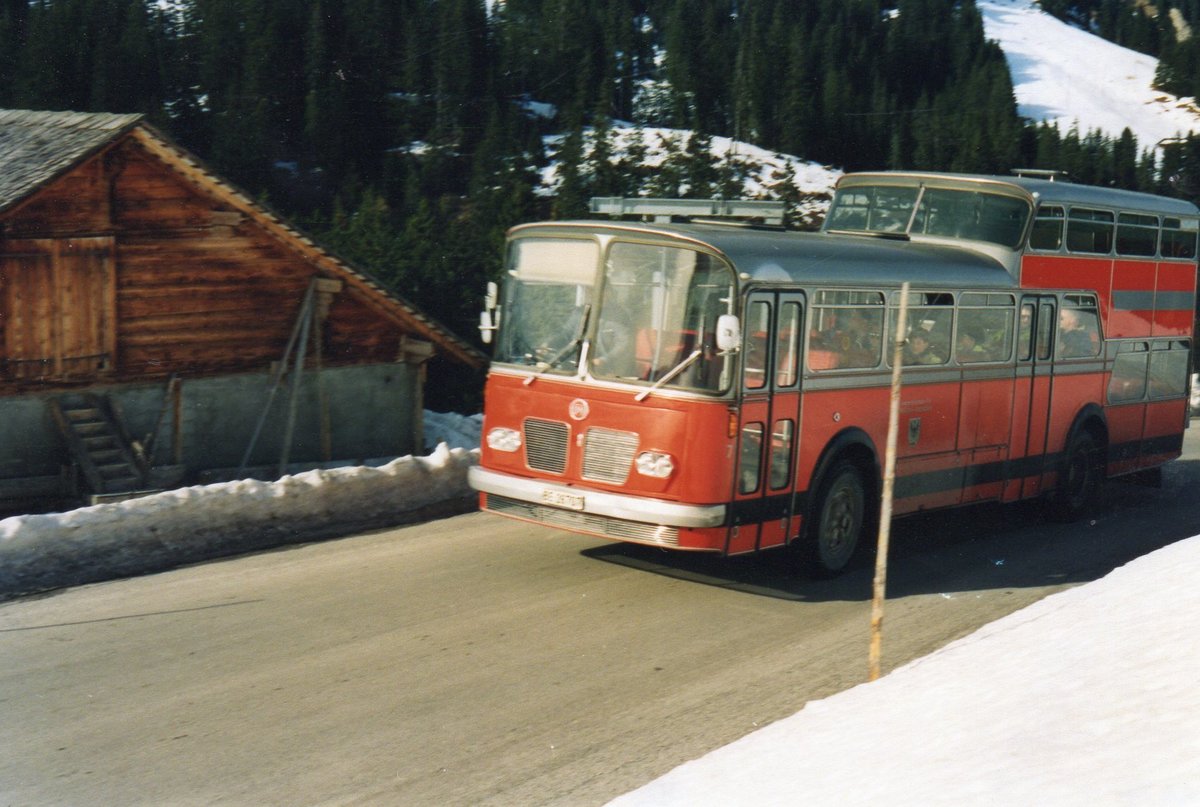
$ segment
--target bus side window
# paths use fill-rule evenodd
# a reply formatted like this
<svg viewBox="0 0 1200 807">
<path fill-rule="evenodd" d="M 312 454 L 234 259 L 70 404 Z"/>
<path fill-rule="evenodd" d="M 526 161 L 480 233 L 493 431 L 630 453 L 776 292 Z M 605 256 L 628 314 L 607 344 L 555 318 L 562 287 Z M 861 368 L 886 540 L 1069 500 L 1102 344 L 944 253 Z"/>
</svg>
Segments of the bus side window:
<svg viewBox="0 0 1200 807">
<path fill-rule="evenodd" d="M 1045 206 L 1038 209 L 1029 240 L 1030 249 L 1049 251 L 1058 251 L 1062 246 L 1064 222 L 1064 211 L 1062 207 L 1054 206 Z"/>
<path fill-rule="evenodd" d="M 1150 353 L 1148 386 L 1149 398 L 1154 399 L 1179 396 L 1186 394 L 1188 387 L 1188 355 L 1187 342 L 1160 342 L 1154 344 Z"/>
<path fill-rule="evenodd" d="M 1048 302 L 1040 304 L 1036 342 L 1036 355 L 1038 360 L 1045 361 L 1051 358 L 1053 350 L 1053 341 L 1052 336 L 1056 324 L 1054 316 L 1054 305 Z"/>
<path fill-rule="evenodd" d="M 956 342 L 956 355 L 959 363 L 972 363 L 1004 360 L 1009 357 L 1011 350 L 1012 322 L 1012 308 L 964 308 L 960 312 Z"/>
<path fill-rule="evenodd" d="M 1108 402 L 1114 404 L 1142 400 L 1146 389 L 1146 378 L 1148 359 L 1147 347 L 1145 343 L 1125 343 L 1120 346 L 1120 351 L 1115 358 L 1107 392 Z"/>
<path fill-rule="evenodd" d="M 745 325 L 744 350 L 744 386 L 748 389 L 762 389 L 767 383 L 766 373 L 769 343 L 770 306 L 767 302 L 757 301 L 748 305 Z"/>
<path fill-rule="evenodd" d="M 1079 309 L 1064 306 L 1059 311 L 1058 355 L 1065 358 L 1090 357 L 1097 355 L 1100 345 L 1097 312 L 1093 309 Z"/>
<path fill-rule="evenodd" d="M 769 470 L 769 483 L 772 490 L 777 490 L 787 487 L 790 481 L 792 446 L 795 427 L 793 421 L 788 418 L 776 421 L 772 436 Z"/>
<path fill-rule="evenodd" d="M 786 302 L 780 308 L 775 357 L 775 383 L 777 387 L 792 387 L 798 378 L 799 340 L 801 333 L 801 310 L 798 302 Z"/>
<path fill-rule="evenodd" d="M 1183 220 L 1176 218 L 1164 218 L 1162 225 L 1162 236 L 1161 253 L 1164 258 L 1178 258 L 1189 259 L 1196 257 L 1197 231 L 1197 224 L 1195 220 Z"/>
<path fill-rule="evenodd" d="M 1069 213 L 1067 232 L 1067 247 L 1070 252 L 1093 254 L 1108 254 L 1112 251 L 1114 234 L 1114 215 L 1110 211 L 1074 208 Z"/>
<path fill-rule="evenodd" d="M 764 429 L 764 425 L 760 422 L 751 422 L 744 425 L 742 430 L 739 463 L 739 493 L 752 493 L 758 489 L 760 481 L 760 474 Z"/>
<path fill-rule="evenodd" d="M 1031 348 L 1032 340 L 1032 324 L 1034 307 L 1032 303 L 1023 303 L 1020 310 L 1020 317 L 1018 335 L 1018 359 L 1024 361 L 1032 358 Z"/>
</svg>

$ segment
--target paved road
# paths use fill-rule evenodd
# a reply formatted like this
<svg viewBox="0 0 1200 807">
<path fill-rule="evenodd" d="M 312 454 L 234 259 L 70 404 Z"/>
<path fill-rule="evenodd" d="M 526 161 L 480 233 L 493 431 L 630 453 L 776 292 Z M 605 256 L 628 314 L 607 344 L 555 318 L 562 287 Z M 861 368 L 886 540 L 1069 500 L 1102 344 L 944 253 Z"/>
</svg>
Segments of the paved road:
<svg viewBox="0 0 1200 807">
<path fill-rule="evenodd" d="M 0 805 L 598 804 L 823 697 L 866 679 L 870 569 L 828 583 L 799 580 L 768 558 L 723 560 L 610 544 L 476 513 L 427 524 L 202 565 L 142 578 L 94 585 L 0 605 Z M 885 667 L 892 668 L 1064 587 L 1096 578 L 1127 560 L 1200 531 L 1200 430 L 1192 430 L 1186 458 L 1169 468 L 1163 489 L 1111 483 L 1095 520 L 1064 528 L 1043 523 L 1030 508 L 985 507 L 900 521 L 895 528 L 884 644 Z"/>
</svg>

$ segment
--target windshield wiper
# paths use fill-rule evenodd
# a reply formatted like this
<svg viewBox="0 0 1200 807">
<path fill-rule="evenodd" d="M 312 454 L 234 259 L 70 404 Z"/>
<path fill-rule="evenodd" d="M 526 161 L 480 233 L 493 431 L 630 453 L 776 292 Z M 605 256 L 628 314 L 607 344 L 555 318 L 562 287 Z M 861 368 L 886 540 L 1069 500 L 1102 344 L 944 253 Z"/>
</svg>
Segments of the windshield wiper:
<svg viewBox="0 0 1200 807">
<path fill-rule="evenodd" d="M 579 326 L 573 339 L 569 342 L 557 353 L 548 360 L 539 361 L 536 365 L 536 370 L 526 377 L 523 384 L 528 386 L 539 376 L 552 369 L 560 362 L 569 355 L 582 343 L 590 316 L 591 304 L 589 303 L 584 307 Z"/>
<path fill-rule="evenodd" d="M 668 383 L 679 375 L 699 359 L 703 351 L 698 348 L 652 385 L 635 396 L 635 401 L 641 402 L 653 392 Z"/>
</svg>

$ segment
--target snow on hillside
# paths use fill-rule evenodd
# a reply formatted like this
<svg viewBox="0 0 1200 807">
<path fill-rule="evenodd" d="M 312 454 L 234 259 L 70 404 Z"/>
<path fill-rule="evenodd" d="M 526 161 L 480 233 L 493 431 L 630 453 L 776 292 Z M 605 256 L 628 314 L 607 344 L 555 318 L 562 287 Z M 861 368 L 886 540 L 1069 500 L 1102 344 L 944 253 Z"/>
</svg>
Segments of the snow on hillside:
<svg viewBox="0 0 1200 807">
<path fill-rule="evenodd" d="M 1158 61 L 1154 58 L 1124 48 L 1069 25 L 1041 11 L 1033 0 L 976 0 L 983 17 L 986 37 L 999 43 L 1007 58 L 1020 114 L 1032 120 L 1056 123 L 1063 135 L 1075 126 L 1081 135 L 1097 129 L 1114 139 L 1127 127 L 1134 133 L 1142 150 L 1155 147 L 1160 141 L 1200 130 L 1200 111 L 1193 98 L 1182 99 L 1153 89 L 1152 84 Z"/>
<path fill-rule="evenodd" d="M 742 179 L 741 199 L 779 199 L 787 185 L 811 197 L 802 201 L 796 210 L 799 216 L 810 219 L 822 217 L 827 209 L 832 188 L 842 171 L 793 156 L 770 151 L 729 137 L 711 137 L 709 152 L 717 166 L 727 168 Z M 616 161 L 626 157 L 636 148 L 644 149 L 643 167 L 653 169 L 663 165 L 671 153 L 683 154 L 693 133 L 689 130 L 639 126 L 617 121 L 611 131 L 611 148 Z M 554 196 L 561 182 L 559 161 L 554 160 L 542 172 L 541 194 Z M 561 149 L 563 135 L 552 135 L 545 138 L 546 153 L 555 154 Z M 590 154 L 594 146 L 595 131 L 589 128 L 585 133 L 584 153 Z M 685 184 L 676 191 L 679 196 L 687 193 L 689 189 Z"/>
<path fill-rule="evenodd" d="M 1114 44 L 1062 22 L 1040 10 L 1035 0 L 977 0 L 988 38 L 997 41 L 1007 57 L 1020 115 L 1032 120 L 1056 123 L 1063 135 L 1075 127 L 1082 136 L 1096 129 L 1114 139 L 1127 127 L 1136 135 L 1140 149 L 1152 149 L 1162 141 L 1200 130 L 1200 109 L 1193 98 L 1180 99 L 1151 87 L 1158 60 Z M 789 184 L 806 196 L 796 210 L 800 217 L 814 224 L 825 214 L 833 186 L 843 171 L 792 155 L 777 153 L 726 137 L 712 137 L 709 149 L 715 163 L 743 177 L 741 197 L 751 199 L 778 199 Z M 626 159 L 634 148 L 644 149 L 643 167 L 660 167 L 671 153 L 685 153 L 692 131 L 614 122 L 610 145 L 614 161 Z M 554 158 L 542 172 L 541 194 L 554 195 L 561 181 L 559 163 Z M 545 151 L 553 156 L 561 147 L 563 135 L 545 137 Z M 595 130 L 585 130 L 584 154 L 592 153 Z M 536 105 L 536 115 L 553 115 L 552 109 Z M 677 189 L 680 196 L 688 191 L 686 185 Z"/>
</svg>

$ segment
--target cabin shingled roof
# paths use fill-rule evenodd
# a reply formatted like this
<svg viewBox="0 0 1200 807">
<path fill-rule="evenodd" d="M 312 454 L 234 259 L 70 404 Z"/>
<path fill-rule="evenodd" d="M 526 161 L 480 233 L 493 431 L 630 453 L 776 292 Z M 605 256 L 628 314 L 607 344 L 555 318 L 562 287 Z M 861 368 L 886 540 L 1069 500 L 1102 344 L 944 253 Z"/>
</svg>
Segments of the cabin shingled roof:
<svg viewBox="0 0 1200 807">
<path fill-rule="evenodd" d="M 143 118 L 140 114 L 117 114 L 10 110 L 0 109 L 0 213 L 53 179 L 78 164 L 134 126 Z"/>
<path fill-rule="evenodd" d="M 422 312 L 417 307 L 364 272 L 333 255 L 277 215 L 210 171 L 197 159 L 145 122 L 142 114 L 81 113 L 0 109 L 0 214 L 130 131 L 161 158 L 167 159 L 194 181 L 200 176 L 204 185 L 247 213 L 279 237 L 289 239 L 317 265 L 356 280 L 380 298 L 391 309 L 468 365 L 478 367 L 486 364 L 487 358 L 483 353 Z"/>
</svg>

